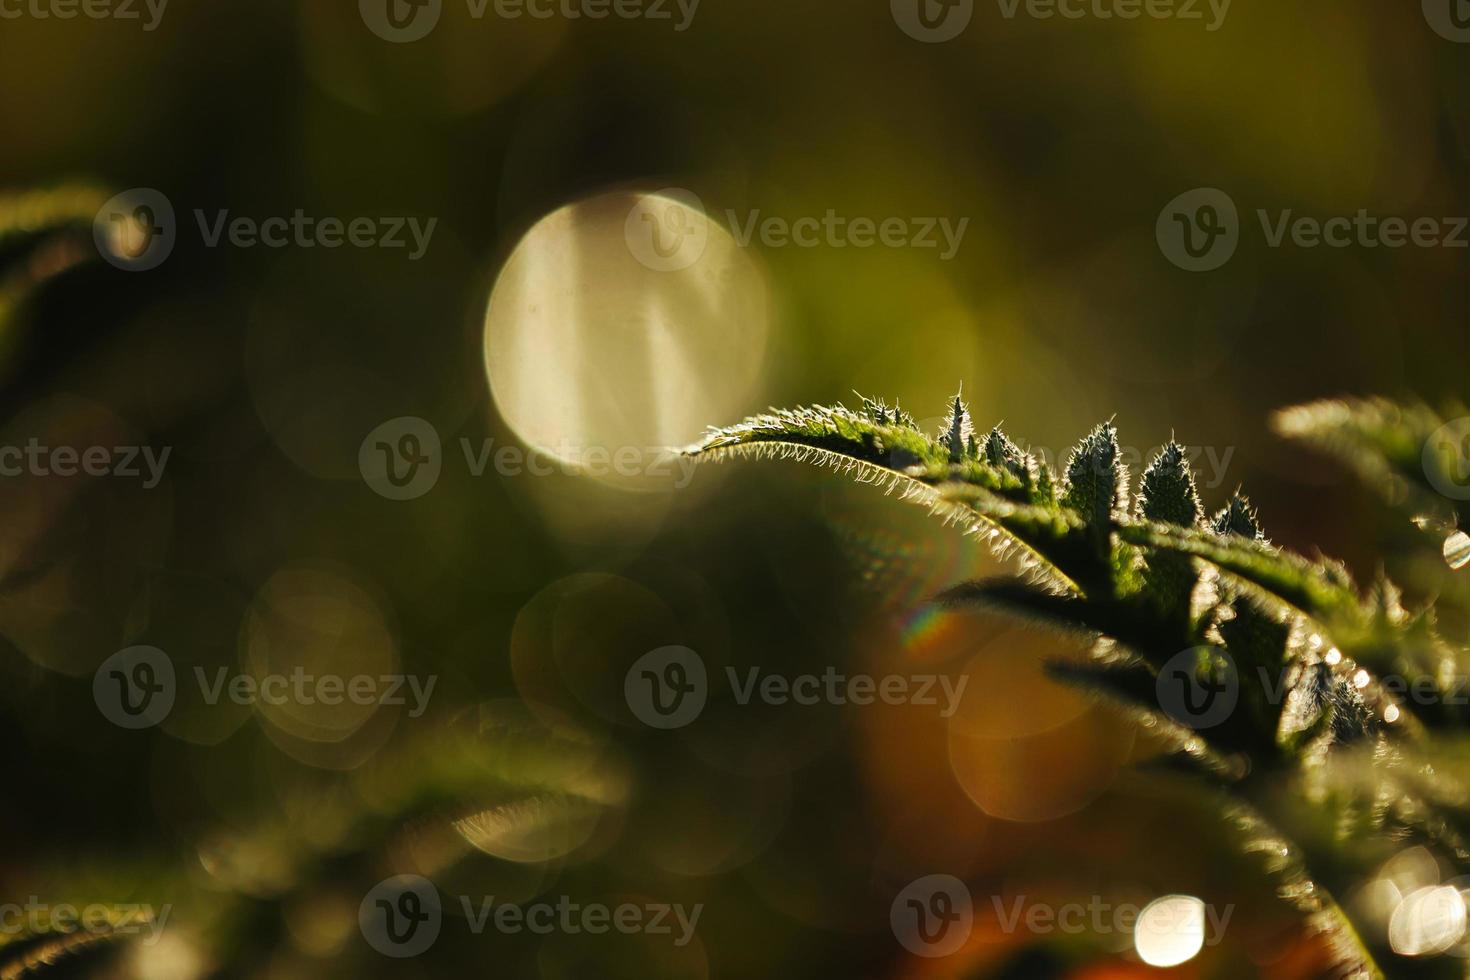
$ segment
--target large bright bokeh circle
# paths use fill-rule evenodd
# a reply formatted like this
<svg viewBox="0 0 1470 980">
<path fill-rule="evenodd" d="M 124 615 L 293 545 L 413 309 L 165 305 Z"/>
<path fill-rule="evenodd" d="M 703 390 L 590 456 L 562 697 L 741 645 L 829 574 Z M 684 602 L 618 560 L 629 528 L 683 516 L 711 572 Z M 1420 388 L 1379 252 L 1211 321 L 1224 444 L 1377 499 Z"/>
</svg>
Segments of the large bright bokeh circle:
<svg viewBox="0 0 1470 980">
<path fill-rule="evenodd" d="M 680 471 L 660 451 L 693 442 L 707 426 L 749 415 L 764 356 L 768 326 L 768 294 L 760 266 L 721 224 L 708 218 L 694 195 L 676 190 L 654 194 L 617 190 L 567 205 L 537 222 L 517 245 L 494 285 L 486 318 L 484 345 L 489 384 L 498 410 L 523 443 L 553 459 L 558 471 L 568 470 L 626 488 L 665 489 L 674 486 Z"/>
</svg>

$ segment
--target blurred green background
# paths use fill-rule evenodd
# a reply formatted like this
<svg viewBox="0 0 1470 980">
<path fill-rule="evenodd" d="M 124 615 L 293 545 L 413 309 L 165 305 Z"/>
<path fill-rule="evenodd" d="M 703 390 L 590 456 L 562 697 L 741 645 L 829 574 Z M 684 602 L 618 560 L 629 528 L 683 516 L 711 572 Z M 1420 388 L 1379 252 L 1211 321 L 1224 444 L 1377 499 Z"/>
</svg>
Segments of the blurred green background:
<svg viewBox="0 0 1470 980">
<path fill-rule="evenodd" d="M 1322 953 L 1211 811 L 1129 770 L 1153 753 L 1147 739 L 1039 673 L 1070 641 L 925 607 L 939 587 L 999 568 L 981 546 L 877 493 L 789 463 L 702 468 L 691 478 L 473 473 L 460 447 L 674 446 L 763 408 L 881 395 L 932 421 L 961 382 L 975 417 L 1055 456 L 1109 416 L 1140 461 L 1173 435 L 1205 454 L 1207 507 L 1243 484 L 1278 543 L 1335 554 L 1369 575 L 1394 543 L 1361 489 L 1270 435 L 1273 409 L 1335 394 L 1465 395 L 1466 252 L 1452 248 L 1270 248 L 1255 214 L 1465 216 L 1470 50 L 1435 33 L 1416 4 L 1236 2 L 1217 31 L 1198 21 L 1006 18 L 997 4 L 977 3 L 967 31 L 940 45 L 906 36 L 886 2 L 703 0 L 691 20 L 474 18 L 450 0 L 435 31 L 408 45 L 375 37 L 353 3 L 171 2 L 155 30 L 116 20 L 0 19 L 0 188 L 157 188 L 177 209 L 179 242 L 164 265 L 140 274 L 92 260 L 50 278 L 4 317 L 3 441 L 172 447 L 161 485 L 25 476 L 0 480 L 0 726 L 12 751 L 0 813 L 0 896 L 175 905 L 165 943 L 98 967 L 121 976 L 765 976 L 1148 976 L 1125 937 L 1003 934 L 987 895 L 1147 899 L 1176 891 L 1236 909 L 1229 933 L 1176 975 L 1314 977 Z M 161 647 L 186 671 L 274 662 L 438 676 L 429 711 L 341 718 L 183 703 L 159 730 L 121 732 L 97 712 L 91 678 L 103 660 L 133 643 Z M 698 941 L 677 949 L 652 937 L 476 936 L 448 926 L 430 954 L 399 962 L 379 957 L 356 932 L 358 900 L 384 876 L 427 872 L 447 894 L 703 903 Z M 950 720 L 914 707 L 739 708 L 721 691 L 698 724 L 671 734 L 641 727 L 621 703 L 624 673 L 646 651 L 673 643 L 723 664 L 786 672 L 939 670 L 971 677 L 971 700 Z M 382 249 L 205 248 L 193 213 L 413 217 L 438 221 L 423 259 Z M 959 249 L 739 246 L 729 213 L 747 217 L 968 220 Z M 888 902 L 908 880 L 937 871 L 962 876 L 977 897 L 976 937 L 957 958 L 927 963 L 907 955 L 888 929 Z M 1197 186 L 1223 189 L 1241 211 L 1239 250 L 1221 269 L 1193 274 L 1170 264 L 1154 236 L 1162 207 Z M 674 188 L 696 195 L 708 216 L 706 252 L 690 268 L 666 272 L 638 265 L 623 218 L 639 195 Z M 426 419 L 443 442 L 439 482 L 416 500 L 386 500 L 363 478 L 358 453 L 369 432 L 404 415 Z"/>
</svg>

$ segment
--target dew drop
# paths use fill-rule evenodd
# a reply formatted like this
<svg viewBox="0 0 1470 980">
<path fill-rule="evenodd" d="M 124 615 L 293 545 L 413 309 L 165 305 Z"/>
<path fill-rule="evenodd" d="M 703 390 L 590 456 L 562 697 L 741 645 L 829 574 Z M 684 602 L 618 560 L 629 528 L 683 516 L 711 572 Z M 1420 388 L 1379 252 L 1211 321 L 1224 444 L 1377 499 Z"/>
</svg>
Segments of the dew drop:
<svg viewBox="0 0 1470 980">
<path fill-rule="evenodd" d="M 1445 540 L 1443 546 L 1443 555 L 1450 567 L 1457 570 L 1470 564 L 1470 535 L 1463 531 L 1457 531 Z"/>
</svg>

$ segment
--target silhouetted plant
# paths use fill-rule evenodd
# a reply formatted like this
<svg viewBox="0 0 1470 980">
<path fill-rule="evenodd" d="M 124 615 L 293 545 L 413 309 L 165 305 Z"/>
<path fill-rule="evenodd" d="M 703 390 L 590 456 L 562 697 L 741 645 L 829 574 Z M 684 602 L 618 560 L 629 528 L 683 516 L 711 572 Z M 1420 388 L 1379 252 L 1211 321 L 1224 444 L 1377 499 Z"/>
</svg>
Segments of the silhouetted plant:
<svg viewBox="0 0 1470 980">
<path fill-rule="evenodd" d="M 712 432 L 688 453 L 698 457 L 789 457 L 828 465 L 926 506 L 1021 562 L 1022 577 L 959 583 L 937 598 L 946 607 L 984 607 L 1094 636 L 1091 662 L 1053 664 L 1057 678 L 1102 694 L 1164 740 L 1206 792 L 1219 793 L 1248 853 L 1262 854 L 1283 895 L 1327 935 L 1344 976 L 1464 976 L 1464 959 L 1398 956 L 1382 922 L 1360 921 L 1334 897 L 1370 878 L 1388 857 L 1417 841 L 1464 871 L 1470 867 L 1470 758 L 1460 741 L 1465 712 L 1454 707 L 1454 678 L 1465 676 L 1466 652 L 1437 634 L 1433 606 L 1410 611 L 1384 575 L 1363 590 L 1334 560 L 1302 557 L 1270 544 L 1249 501 L 1238 493 L 1207 518 L 1183 447 L 1170 443 L 1149 463 L 1134 494 L 1112 423 L 1099 424 L 1070 454 L 1060 478 L 998 428 L 979 439 L 961 397 L 954 397 L 937 437 L 920 431 L 906 412 L 866 398 L 858 411 L 839 405 L 775 411 Z M 1372 401 L 1320 403 L 1283 412 L 1277 419 L 1280 432 L 1330 451 L 1389 491 L 1390 499 L 1441 535 L 1468 517 L 1466 503 L 1441 498 L 1434 468 L 1452 462 L 1425 450 L 1443 421 L 1429 408 Z M 1177 679 L 1204 692 L 1237 691 L 1235 709 L 1208 724 L 1163 696 Z M 1403 701 L 1379 680 L 1391 675 L 1434 695 Z"/>
</svg>

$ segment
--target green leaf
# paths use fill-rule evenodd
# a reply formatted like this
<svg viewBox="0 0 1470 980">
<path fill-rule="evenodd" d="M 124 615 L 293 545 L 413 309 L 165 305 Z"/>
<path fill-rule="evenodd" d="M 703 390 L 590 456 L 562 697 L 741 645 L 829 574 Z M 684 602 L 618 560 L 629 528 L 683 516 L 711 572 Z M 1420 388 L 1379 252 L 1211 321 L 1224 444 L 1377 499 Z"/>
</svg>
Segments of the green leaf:
<svg viewBox="0 0 1470 980">
<path fill-rule="evenodd" d="M 140 925 L 135 909 L 111 908 L 93 903 L 75 903 L 74 908 L 87 907 L 90 914 L 99 916 L 85 927 L 43 921 L 34 928 L 27 927 L 21 931 L 0 933 L 0 980 L 17 980 L 66 972 L 73 976 L 71 969 L 103 958 L 120 943 L 133 937 L 132 929 Z"/>
<path fill-rule="evenodd" d="M 107 197 L 106 192 L 89 185 L 63 185 L 57 187 L 0 195 L 0 247 L 9 247 L 17 241 L 43 236 L 67 228 L 88 230 L 90 239 L 90 228 Z"/>
<path fill-rule="evenodd" d="M 1273 597 L 1330 627 L 1337 623 L 1356 627 L 1363 622 L 1363 610 L 1350 580 L 1341 568 L 1324 563 L 1314 563 L 1261 541 L 1234 537 L 1223 538 L 1205 531 L 1158 524 L 1138 524 L 1118 527 L 1118 536 L 1132 544 L 1190 555 L 1210 562 L 1267 597 Z"/>
<path fill-rule="evenodd" d="M 1158 454 L 1145 471 L 1140 487 L 1140 511 L 1146 520 L 1161 522 L 1190 528 L 1198 525 L 1203 514 L 1203 509 L 1198 496 L 1195 480 L 1183 448 L 1177 442 L 1171 442 Z"/>
<path fill-rule="evenodd" d="M 1073 576 L 1095 574 L 1095 559 L 1082 547 L 1081 520 L 1076 514 L 1052 502 L 1051 484 L 1034 479 L 1028 466 L 998 467 L 964 454 L 956 463 L 951 446 L 969 439 L 968 414 L 958 397 L 954 398 L 945 431 L 933 439 L 907 424 L 893 424 L 893 414 L 880 403 L 866 399 L 861 414 L 840 405 L 772 411 L 727 428 L 712 430 L 702 442 L 684 451 L 697 458 L 716 459 L 732 456 L 791 458 L 830 466 L 861 481 L 878 483 L 971 530 L 1002 553 L 1013 552 L 1018 544 L 1027 566 L 1056 588 L 1078 588 Z"/>
<path fill-rule="evenodd" d="M 1178 637 L 1161 628 L 1152 610 L 1143 608 L 1133 599 L 1103 599 L 1075 594 L 1047 594 L 1016 579 L 996 579 L 963 583 L 945 590 L 936 597 L 936 602 L 944 608 L 986 610 L 1015 616 L 1036 624 L 1108 637 L 1123 644 L 1143 661 L 1159 666 L 1194 642 L 1192 637 Z"/>
<path fill-rule="evenodd" d="M 980 450 L 985 461 L 998 469 L 1008 470 L 1024 480 L 1034 477 L 1035 460 L 1021 450 L 997 425 L 985 438 Z"/>
<path fill-rule="evenodd" d="M 1406 503 L 1415 510 L 1453 510 L 1462 528 L 1470 527 L 1470 501 L 1448 498 L 1438 489 L 1448 482 L 1460 484 L 1460 469 L 1465 463 L 1463 446 L 1456 440 L 1441 445 L 1434 438 L 1445 422 L 1436 412 L 1421 403 L 1402 405 L 1383 399 L 1321 401 L 1284 410 L 1274 417 L 1274 426 L 1280 435 L 1306 443 L 1341 460 L 1370 486 L 1380 490 L 1391 503 Z M 1470 415 L 1462 405 L 1451 407 L 1457 418 Z"/>
<path fill-rule="evenodd" d="M 947 430 L 941 434 L 939 442 L 946 449 L 949 463 L 957 464 L 975 456 L 975 441 L 970 413 L 962 400 L 962 391 L 952 398 L 948 413 L 949 421 Z"/>
<path fill-rule="evenodd" d="M 1096 427 L 1072 452 L 1065 467 L 1066 481 L 1061 502 L 1078 511 L 1091 526 L 1102 528 L 1113 522 L 1125 519 L 1128 507 L 1128 471 L 1121 461 L 1116 429 L 1110 421 Z"/>
<path fill-rule="evenodd" d="M 1060 594 L 1038 590 L 1028 583 L 1012 578 L 963 582 L 944 590 L 935 597 L 934 603 L 944 609 L 990 611 L 1025 619 L 1036 625 L 1091 634 L 1107 631 L 1097 616 L 1099 605 L 1076 594 Z"/>
<path fill-rule="evenodd" d="M 841 405 L 781 410 L 774 410 L 726 428 L 712 429 L 700 443 L 684 451 L 691 456 L 715 458 L 725 455 L 803 455 L 788 453 L 788 449 L 813 450 L 819 461 L 842 468 L 868 467 L 893 476 L 918 481 L 920 475 L 938 466 L 948 467 L 948 451 L 941 445 L 911 426 L 882 420 L 882 412 L 856 413 Z"/>
<path fill-rule="evenodd" d="M 1139 490 L 1139 511 L 1143 519 L 1188 528 L 1197 528 L 1203 514 L 1193 475 L 1183 447 L 1172 441 L 1158 454 L 1145 471 Z M 1145 555 L 1144 586 L 1151 603 L 1171 625 L 1174 633 L 1185 633 L 1194 617 L 1192 599 L 1199 577 L 1193 558 L 1170 553 L 1150 552 Z"/>
<path fill-rule="evenodd" d="M 1110 662 L 1079 663 L 1071 661 L 1053 661 L 1047 665 L 1047 673 L 1058 681 L 1095 696 L 1117 709 L 1151 735 L 1161 741 L 1167 750 L 1188 759 L 1191 768 L 1221 779 L 1236 780 L 1245 775 L 1247 770 L 1244 760 L 1213 747 L 1206 736 L 1174 721 L 1158 707 L 1155 674 L 1141 662 L 1122 659 Z"/>
<path fill-rule="evenodd" d="M 1183 448 L 1172 442 L 1146 468 L 1133 503 L 1114 425 L 1098 425 L 1071 454 L 1061 482 L 997 427 L 978 438 L 963 400 L 956 395 L 937 437 L 923 435 L 896 410 L 865 398 L 861 414 L 839 406 L 768 414 L 711 434 L 694 454 L 796 455 L 856 472 L 860 479 L 885 482 L 995 544 L 1019 546 L 1041 581 L 970 581 L 938 595 L 941 606 L 991 609 L 1096 637 L 1091 662 L 1051 664 L 1051 674 L 1117 705 L 1199 768 L 1232 781 L 1236 820 L 1283 881 L 1282 892 L 1329 935 L 1345 969 L 1359 976 L 1383 975 L 1353 923 L 1327 891 L 1362 879 L 1340 873 L 1355 864 L 1347 847 L 1381 839 L 1384 811 L 1395 811 L 1401 833 L 1431 835 L 1470 861 L 1461 826 L 1470 826 L 1470 793 L 1394 792 L 1386 775 L 1358 767 L 1373 792 L 1370 799 L 1328 792 L 1328 765 L 1357 751 L 1387 754 L 1421 742 L 1426 732 L 1470 722 L 1458 713 L 1399 706 L 1373 673 L 1435 678 L 1461 674 L 1461 656 L 1435 635 L 1431 614 L 1409 615 L 1396 588 L 1383 577 L 1362 596 L 1342 566 L 1325 559 L 1310 560 L 1270 545 L 1248 500 L 1238 492 L 1207 521 Z M 1332 403 L 1285 416 L 1283 428 L 1341 449 L 1364 472 L 1431 487 L 1422 459 L 1425 439 L 1438 429 L 1433 413 L 1376 403 Z M 1233 663 L 1240 682 L 1240 705 L 1222 723 L 1205 732 L 1191 732 L 1159 709 L 1156 670 L 1181 652 L 1205 647 L 1218 653 L 1211 663 Z M 1276 820 L 1299 810 L 1320 814 L 1327 838 L 1310 832 L 1314 824 Z M 1274 831 L 1278 824 L 1297 832 L 1306 850 Z M 1251 808 L 1274 799 L 1285 804 L 1267 806 L 1272 825 Z"/>
<path fill-rule="evenodd" d="M 1255 541 L 1265 541 L 1256 511 L 1245 496 L 1237 492 L 1230 499 L 1227 504 L 1210 519 L 1210 527 L 1216 535 L 1233 535 Z"/>
<path fill-rule="evenodd" d="M 1066 508 L 1016 503 L 975 484 L 947 483 L 936 487 L 938 511 L 965 524 L 1003 556 L 1015 551 L 1008 544 L 1020 545 L 1019 557 L 1026 569 L 1037 574 L 1046 585 L 1066 592 L 1083 593 L 1106 588 L 1107 570 L 1100 569 L 1081 518 Z"/>
<path fill-rule="evenodd" d="M 69 269 L 99 257 L 90 231 L 97 212 L 105 202 L 106 193 L 89 186 L 71 185 L 0 196 L 0 346 L 7 340 L 4 333 L 28 297 L 44 283 Z"/>
</svg>

